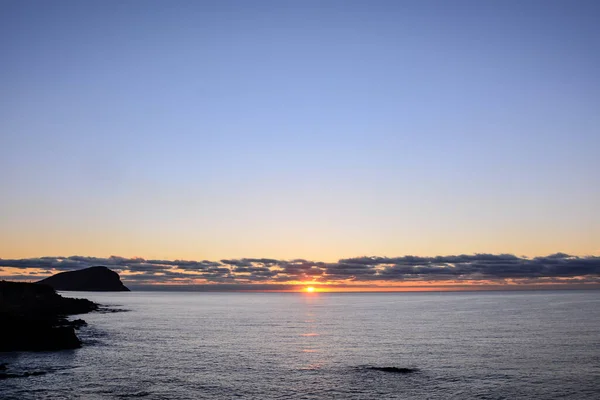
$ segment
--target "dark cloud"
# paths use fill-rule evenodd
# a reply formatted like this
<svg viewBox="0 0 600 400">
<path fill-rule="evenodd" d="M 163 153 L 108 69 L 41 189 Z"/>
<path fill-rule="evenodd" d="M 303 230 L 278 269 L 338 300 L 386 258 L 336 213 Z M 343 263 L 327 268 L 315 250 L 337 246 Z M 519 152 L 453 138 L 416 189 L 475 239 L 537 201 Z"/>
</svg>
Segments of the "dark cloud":
<svg viewBox="0 0 600 400">
<path fill-rule="evenodd" d="M 334 263 L 328 264 L 325 271 L 327 281 L 328 280 L 371 280 L 377 273 L 377 272 L 373 265 L 366 264 L 360 262 L 356 263 L 351 260 L 344 260 L 344 262 Z"/>
<path fill-rule="evenodd" d="M 225 259 L 221 260 L 221 263 L 238 267 L 249 267 L 255 265 L 271 266 L 278 264 L 282 262 L 281 260 L 262 258 L 256 259 L 258 258 L 245 258 L 241 259 Z"/>
<path fill-rule="evenodd" d="M 312 278 L 322 276 L 327 268 L 327 264 L 322 262 L 314 262 L 301 259 L 289 261 L 283 261 L 278 264 L 280 270 L 280 274 L 285 276 L 296 277 L 296 280 L 311 280 Z"/>
<path fill-rule="evenodd" d="M 220 262 L 227 265 L 231 265 L 237 267 L 248 267 L 252 266 L 252 262 L 246 259 L 235 260 L 235 259 L 230 260 L 226 259 L 224 259 Z"/>
<path fill-rule="evenodd" d="M 165 260 L 148 260 L 147 263 L 155 265 L 161 265 L 169 267 L 178 267 L 179 269 L 192 270 L 202 270 L 208 268 L 214 267 L 218 267 L 222 265 L 220 262 L 209 261 L 205 260 L 201 261 L 197 261 L 177 260 L 173 261 Z"/>
<path fill-rule="evenodd" d="M 171 282 L 192 284 L 203 281 L 211 283 L 242 285 L 267 283 L 272 285 L 303 281 L 325 282 L 341 284 L 348 283 L 382 281 L 391 283 L 398 282 L 458 282 L 472 280 L 500 283 L 517 280 L 527 284 L 548 282 L 555 283 L 575 281 L 582 283 L 598 283 L 600 279 L 600 256 L 577 257 L 562 253 L 532 258 L 520 257 L 510 254 L 481 254 L 426 257 L 408 255 L 400 257 L 360 257 L 344 259 L 331 263 L 301 259 L 283 260 L 263 258 L 224 259 L 219 261 L 169 260 L 151 260 L 113 256 L 105 258 L 78 256 L 62 257 L 44 257 L 25 259 L 0 259 L 0 270 L 10 267 L 23 270 L 23 280 L 35 270 L 42 270 L 41 275 L 99 265 L 104 265 L 121 273 L 124 281 L 136 284 L 163 283 Z"/>
</svg>

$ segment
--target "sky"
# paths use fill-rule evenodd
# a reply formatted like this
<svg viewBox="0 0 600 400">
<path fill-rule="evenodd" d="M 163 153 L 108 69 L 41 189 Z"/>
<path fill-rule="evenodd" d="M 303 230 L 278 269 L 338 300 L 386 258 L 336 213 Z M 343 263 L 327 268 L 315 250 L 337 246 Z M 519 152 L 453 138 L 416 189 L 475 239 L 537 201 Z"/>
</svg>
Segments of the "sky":
<svg viewBox="0 0 600 400">
<path fill-rule="evenodd" d="M 600 18 L 600 5 L 596 0 L 416 1 L 58 1 L 4 1 L 0 2 L 0 242 L 1 276 L 18 275 L 22 265 L 45 256 L 60 260 L 77 257 L 159 260 L 210 260 L 223 266 L 221 260 L 277 259 L 283 267 L 294 260 L 335 265 L 347 259 L 419 257 L 429 260 L 439 256 L 510 255 L 528 261 L 560 253 L 565 260 L 596 260 L 600 253 Z M 43 267 L 30 272 L 47 273 L 62 270 Z M 275 264 L 251 264 L 272 270 Z"/>
</svg>

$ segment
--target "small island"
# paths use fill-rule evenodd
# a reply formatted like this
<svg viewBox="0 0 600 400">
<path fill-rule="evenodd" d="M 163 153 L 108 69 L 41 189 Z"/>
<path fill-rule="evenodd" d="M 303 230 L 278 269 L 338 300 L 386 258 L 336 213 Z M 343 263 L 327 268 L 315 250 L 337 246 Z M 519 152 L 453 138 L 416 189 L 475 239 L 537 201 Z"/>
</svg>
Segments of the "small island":
<svg viewBox="0 0 600 400">
<path fill-rule="evenodd" d="M 115 272 L 104 266 L 95 266 L 83 269 L 59 273 L 38 282 L 38 283 L 48 285 L 56 290 L 65 291 L 130 291 L 121 281 L 119 275 Z"/>
</svg>

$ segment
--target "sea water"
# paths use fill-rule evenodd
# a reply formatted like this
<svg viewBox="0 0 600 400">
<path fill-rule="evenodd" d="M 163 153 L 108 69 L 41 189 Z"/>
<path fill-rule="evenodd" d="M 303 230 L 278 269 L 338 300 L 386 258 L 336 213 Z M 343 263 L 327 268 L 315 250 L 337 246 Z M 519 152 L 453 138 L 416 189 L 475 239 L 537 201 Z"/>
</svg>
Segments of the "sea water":
<svg viewBox="0 0 600 400">
<path fill-rule="evenodd" d="M 55 352 L 28 352 L 0 353 L 0 363 L 7 363 L 11 372 L 36 372 L 42 375 L 0 380 L 0 398 L 5 399 L 310 399 L 600 399 L 600 291 L 577 291 L 347 294 L 321 293 L 192 293 L 188 292 L 62 293 L 74 297 L 84 297 L 104 305 L 128 311 L 113 313 L 93 313 L 82 316 L 89 324 L 78 332 L 84 344 L 81 349 Z M 395 373 L 381 371 L 379 367 L 409 368 L 415 372 Z"/>
</svg>

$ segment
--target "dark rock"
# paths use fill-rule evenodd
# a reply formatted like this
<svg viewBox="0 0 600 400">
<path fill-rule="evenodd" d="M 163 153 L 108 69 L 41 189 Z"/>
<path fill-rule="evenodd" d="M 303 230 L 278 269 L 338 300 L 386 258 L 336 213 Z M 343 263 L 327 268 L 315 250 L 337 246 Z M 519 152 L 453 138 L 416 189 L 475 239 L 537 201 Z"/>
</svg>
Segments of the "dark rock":
<svg viewBox="0 0 600 400">
<path fill-rule="evenodd" d="M 130 310 L 125 309 L 108 307 L 104 306 L 100 306 L 97 312 L 103 314 L 109 313 L 113 313 L 126 312 Z"/>
<path fill-rule="evenodd" d="M 415 368 L 409 368 L 389 367 L 369 367 L 369 369 L 374 370 L 390 373 L 404 374 L 416 372 L 419 370 Z"/>
<path fill-rule="evenodd" d="M 79 270 L 59 273 L 38 282 L 49 285 L 56 290 L 69 291 L 130 291 L 127 287 L 123 285 L 118 274 L 104 266 L 97 266 Z"/>
<path fill-rule="evenodd" d="M 81 347 L 81 343 L 75 334 L 74 327 L 55 326 L 47 321 L 27 320 L 16 318 L 11 319 L 5 318 L 3 322 L 11 324 L 7 329 L 3 328 L 0 334 L 2 341 L 0 344 L 0 351 L 45 351 L 69 349 L 73 349 Z"/>
<path fill-rule="evenodd" d="M 98 305 L 86 299 L 64 298 L 56 293 L 54 289 L 46 285 L 30 283 L 0 281 L 0 351 L 33 351 L 71 349 L 80 347 L 81 343 L 75 334 L 73 324 L 65 320 L 64 316 L 72 314 L 79 314 L 97 310 Z"/>
<path fill-rule="evenodd" d="M 69 321 L 69 325 L 77 329 L 83 326 L 87 326 L 87 322 L 81 319 L 77 319 L 70 322 Z"/>
</svg>

